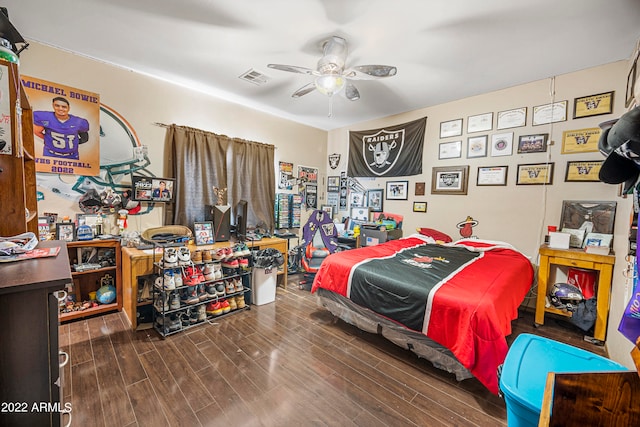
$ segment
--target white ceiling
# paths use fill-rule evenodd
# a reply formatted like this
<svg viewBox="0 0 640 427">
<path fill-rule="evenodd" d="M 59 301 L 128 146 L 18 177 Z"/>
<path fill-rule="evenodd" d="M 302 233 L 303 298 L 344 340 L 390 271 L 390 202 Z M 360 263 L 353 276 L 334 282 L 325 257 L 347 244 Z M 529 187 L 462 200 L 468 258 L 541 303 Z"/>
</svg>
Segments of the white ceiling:
<svg viewBox="0 0 640 427">
<path fill-rule="evenodd" d="M 640 0 L 217 0 L 4 0 L 2 5 L 8 8 L 10 20 L 23 37 L 202 91 L 224 99 L 321 129 L 328 130 L 438 104 L 627 58 L 640 38 Z M 356 102 L 340 96 L 333 97 L 333 115 L 328 117 L 329 99 L 316 91 L 297 99 L 290 97 L 293 92 L 313 80 L 309 75 L 287 73 L 267 68 L 269 62 L 314 68 L 321 54 L 320 43 L 330 35 L 340 35 L 350 43 L 347 65 L 375 64 L 394 65 L 399 69 L 397 75 L 383 80 L 355 82 L 362 97 Z M 237 78 L 252 68 L 270 77 L 266 85 L 258 86 Z"/>
</svg>

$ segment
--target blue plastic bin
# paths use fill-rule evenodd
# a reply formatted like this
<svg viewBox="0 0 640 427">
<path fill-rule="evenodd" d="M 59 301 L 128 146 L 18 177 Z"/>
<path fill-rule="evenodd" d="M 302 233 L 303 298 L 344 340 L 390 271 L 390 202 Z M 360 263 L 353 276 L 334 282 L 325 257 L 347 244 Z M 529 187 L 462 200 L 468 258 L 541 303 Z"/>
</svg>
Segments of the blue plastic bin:
<svg viewBox="0 0 640 427">
<path fill-rule="evenodd" d="M 548 372 L 561 373 L 584 372 L 627 371 L 629 369 L 608 359 L 578 348 L 542 337 L 529 334 L 521 334 L 514 341 L 509 350 L 504 362 L 499 382 L 499 386 L 504 396 L 507 412 L 507 422 L 509 427 L 537 427 L 539 419 L 546 380 Z"/>
</svg>

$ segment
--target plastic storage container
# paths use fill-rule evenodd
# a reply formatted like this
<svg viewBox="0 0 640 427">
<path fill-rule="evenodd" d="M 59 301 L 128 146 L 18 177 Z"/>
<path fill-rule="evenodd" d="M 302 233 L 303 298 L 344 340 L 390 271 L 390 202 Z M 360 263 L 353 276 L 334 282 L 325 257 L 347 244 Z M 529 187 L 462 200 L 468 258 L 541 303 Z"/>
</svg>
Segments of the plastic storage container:
<svg viewBox="0 0 640 427">
<path fill-rule="evenodd" d="M 278 268 L 259 268 L 253 267 L 252 278 L 253 304 L 260 305 L 271 303 L 275 301 L 277 276 Z"/>
<path fill-rule="evenodd" d="M 610 360 L 587 351 L 539 336 L 528 334 L 521 334 L 514 341 L 505 359 L 499 381 L 499 386 L 504 396 L 507 412 L 507 422 L 509 427 L 529 426 L 534 427 L 538 425 L 547 376 L 549 372 L 559 373 L 582 372 L 626 371 L 629 369 Z"/>
</svg>

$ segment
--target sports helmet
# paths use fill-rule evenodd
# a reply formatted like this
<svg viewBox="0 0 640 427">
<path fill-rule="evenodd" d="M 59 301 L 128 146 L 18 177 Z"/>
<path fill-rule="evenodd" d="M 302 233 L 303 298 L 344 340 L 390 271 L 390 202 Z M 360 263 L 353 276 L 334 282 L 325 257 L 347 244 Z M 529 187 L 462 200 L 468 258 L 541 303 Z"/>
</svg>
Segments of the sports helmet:
<svg viewBox="0 0 640 427">
<path fill-rule="evenodd" d="M 584 300 L 584 296 L 578 287 L 574 285 L 566 283 L 555 283 L 552 287 L 549 294 L 550 299 L 553 306 L 558 309 L 573 312 L 577 309 L 578 304 Z"/>
</svg>

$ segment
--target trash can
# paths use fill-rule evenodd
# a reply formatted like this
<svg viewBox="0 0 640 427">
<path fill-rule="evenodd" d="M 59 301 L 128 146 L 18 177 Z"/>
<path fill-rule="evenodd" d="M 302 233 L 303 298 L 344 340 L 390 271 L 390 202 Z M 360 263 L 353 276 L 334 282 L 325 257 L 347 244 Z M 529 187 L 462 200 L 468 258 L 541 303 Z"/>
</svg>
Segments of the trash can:
<svg viewBox="0 0 640 427">
<path fill-rule="evenodd" d="M 597 271 L 573 267 L 568 269 L 567 274 L 567 283 L 571 284 L 578 287 L 586 300 L 590 299 L 595 296 L 595 284 Z"/>
<path fill-rule="evenodd" d="M 561 373 L 615 371 L 628 371 L 628 368 L 608 359 L 584 350 L 539 336 L 528 334 L 520 334 L 514 341 L 508 352 L 501 370 L 499 381 L 499 387 L 504 396 L 507 412 L 507 422 L 509 427 L 534 427 L 538 425 L 547 376 L 548 372 Z"/>
<path fill-rule="evenodd" d="M 273 248 L 266 248 L 266 249 L 255 251 L 252 256 L 253 262 L 252 282 L 253 300 L 253 305 L 261 305 L 270 303 L 275 301 L 278 268 L 284 264 L 284 257 L 279 251 Z"/>
</svg>

